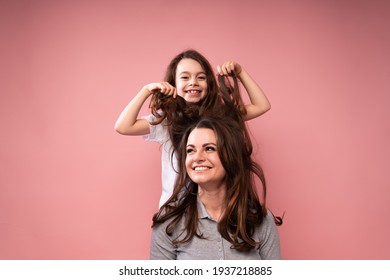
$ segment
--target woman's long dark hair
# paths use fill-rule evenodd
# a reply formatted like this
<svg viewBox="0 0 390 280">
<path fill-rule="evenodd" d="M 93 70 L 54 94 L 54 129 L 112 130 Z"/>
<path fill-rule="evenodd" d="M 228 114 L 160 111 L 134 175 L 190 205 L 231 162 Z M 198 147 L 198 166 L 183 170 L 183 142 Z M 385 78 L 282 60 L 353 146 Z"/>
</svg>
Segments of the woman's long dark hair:
<svg viewBox="0 0 390 280">
<path fill-rule="evenodd" d="M 215 116 L 203 117 L 197 122 L 189 126 L 183 136 L 177 151 L 180 172 L 176 182 L 172 196 L 153 217 L 153 226 L 170 220 L 166 230 L 167 235 L 172 235 L 180 220 L 184 219 L 185 230 L 179 235 L 183 238 L 173 241 L 178 244 L 188 242 L 195 236 L 203 239 L 202 233 L 198 231 L 198 218 L 197 203 L 198 185 L 192 181 L 185 171 L 186 147 L 187 140 L 191 132 L 197 128 L 209 128 L 215 132 L 217 139 L 217 151 L 226 172 L 225 181 L 226 187 L 225 210 L 218 224 L 218 230 L 224 238 L 230 242 L 234 248 L 240 251 L 246 251 L 256 247 L 262 242 L 252 238 L 256 228 L 261 224 L 267 212 L 266 201 L 266 183 L 263 170 L 259 164 L 252 160 L 248 145 L 251 149 L 250 142 L 246 143 L 245 135 L 241 129 L 241 124 L 228 116 Z M 255 181 L 256 177 L 260 179 L 262 186 L 262 198 L 260 201 L 256 188 Z"/>
<path fill-rule="evenodd" d="M 232 243 L 233 248 L 242 251 L 250 250 L 260 243 L 252 239 L 255 228 L 260 225 L 267 212 L 266 203 L 266 183 L 263 168 L 251 159 L 253 149 L 249 134 L 243 118 L 247 114 L 240 94 L 237 78 L 234 73 L 231 77 L 218 76 L 218 84 L 208 61 L 200 54 L 193 50 L 188 50 L 175 57 L 168 67 L 165 80 L 175 87 L 176 66 L 183 58 L 190 58 L 199 62 L 204 70 L 208 84 L 208 91 L 204 99 L 196 104 L 186 103 L 184 99 L 179 96 L 175 99 L 159 94 L 153 95 L 151 102 L 151 109 L 156 118 L 155 124 L 159 124 L 166 118 L 170 137 L 173 147 L 172 155 L 177 154 L 179 165 L 178 175 L 172 196 L 153 217 L 153 226 L 172 219 L 165 230 L 168 235 L 172 235 L 180 220 L 184 218 L 185 228 L 184 237 L 174 241 L 178 243 L 184 243 L 189 241 L 195 236 L 202 238 L 202 234 L 198 232 L 198 222 L 197 201 L 198 185 L 191 181 L 186 172 L 185 165 L 185 150 L 187 138 L 193 129 L 203 127 L 212 129 L 216 133 L 218 141 L 218 152 L 226 172 L 226 184 L 227 188 L 225 211 L 218 224 L 218 230 L 225 239 Z M 259 199 L 255 185 L 255 177 L 260 179 L 262 186 L 262 200 Z M 275 218 L 276 223 L 281 225 L 281 219 Z"/>
</svg>

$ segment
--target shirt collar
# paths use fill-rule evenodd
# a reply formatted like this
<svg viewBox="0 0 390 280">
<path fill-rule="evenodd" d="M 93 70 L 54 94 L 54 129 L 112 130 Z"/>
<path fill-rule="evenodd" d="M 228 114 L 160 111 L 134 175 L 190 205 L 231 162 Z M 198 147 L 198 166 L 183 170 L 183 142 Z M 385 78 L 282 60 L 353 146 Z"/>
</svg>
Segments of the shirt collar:
<svg viewBox="0 0 390 280">
<path fill-rule="evenodd" d="M 208 213 L 206 209 L 199 196 L 198 194 L 197 199 L 197 207 L 199 219 L 208 219 L 213 220 L 211 216 Z"/>
</svg>

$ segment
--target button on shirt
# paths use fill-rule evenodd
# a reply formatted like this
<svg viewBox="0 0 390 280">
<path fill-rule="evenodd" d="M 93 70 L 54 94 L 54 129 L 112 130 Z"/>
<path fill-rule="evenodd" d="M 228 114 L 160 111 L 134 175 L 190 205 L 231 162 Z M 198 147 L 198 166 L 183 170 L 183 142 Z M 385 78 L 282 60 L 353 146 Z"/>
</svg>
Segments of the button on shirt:
<svg viewBox="0 0 390 280">
<path fill-rule="evenodd" d="M 257 228 L 252 238 L 257 241 L 259 240 L 262 242 L 258 247 L 247 252 L 243 252 L 230 248 L 232 244 L 222 237 L 217 228 L 218 226 L 217 222 L 211 218 L 204 206 L 199 197 L 197 200 L 199 222 L 198 231 L 203 234 L 204 240 L 195 236 L 188 243 L 180 244 L 173 244 L 173 240 L 179 236 L 184 226 L 183 221 L 180 221 L 176 229 L 170 237 L 166 233 L 166 228 L 171 219 L 153 228 L 151 244 L 150 258 L 158 260 L 165 259 L 192 260 L 201 259 L 240 260 L 249 259 L 253 260 L 258 259 L 280 259 L 280 251 L 279 238 L 273 215 L 268 211 L 267 215 L 263 220 L 262 224 Z M 184 237 L 182 235 L 179 239 Z"/>
</svg>

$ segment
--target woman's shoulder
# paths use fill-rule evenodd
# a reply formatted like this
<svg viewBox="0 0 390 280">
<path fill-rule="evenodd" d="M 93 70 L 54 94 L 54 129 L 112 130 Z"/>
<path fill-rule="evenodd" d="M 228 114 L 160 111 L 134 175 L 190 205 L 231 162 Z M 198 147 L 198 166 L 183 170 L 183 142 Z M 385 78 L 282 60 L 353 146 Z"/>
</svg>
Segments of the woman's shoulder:
<svg viewBox="0 0 390 280">
<path fill-rule="evenodd" d="M 165 205 L 162 206 L 159 211 L 156 217 L 157 217 L 156 222 L 157 220 L 156 227 L 162 226 L 165 227 L 167 226 L 177 218 L 177 216 L 175 215 L 171 215 L 171 214 L 174 210 L 175 206 L 173 205 L 176 203 L 172 202 L 171 202 L 173 206 Z M 177 224 L 179 225 L 184 224 L 184 218 L 182 217 L 178 222 Z"/>
<path fill-rule="evenodd" d="M 257 234 L 261 235 L 262 236 L 266 235 L 276 230 L 276 223 L 275 218 L 271 210 L 267 209 L 267 214 L 266 212 L 265 218 L 264 216 L 260 225 L 257 229 Z"/>
</svg>

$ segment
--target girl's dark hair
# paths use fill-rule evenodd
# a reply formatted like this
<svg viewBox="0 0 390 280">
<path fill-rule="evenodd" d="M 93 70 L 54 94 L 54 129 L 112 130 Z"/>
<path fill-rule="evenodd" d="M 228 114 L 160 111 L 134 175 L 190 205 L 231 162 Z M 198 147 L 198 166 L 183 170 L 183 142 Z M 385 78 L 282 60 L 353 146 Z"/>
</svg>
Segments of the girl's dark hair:
<svg viewBox="0 0 390 280">
<path fill-rule="evenodd" d="M 167 68 L 164 80 L 174 86 L 176 86 L 176 70 L 179 63 L 182 59 L 192 59 L 198 62 L 205 72 L 208 89 L 204 99 L 194 104 L 188 103 L 181 97 L 174 98 L 160 94 L 154 94 L 151 99 L 150 107 L 153 115 L 156 117 L 156 121 L 151 124 L 156 125 L 165 120 L 174 149 L 177 149 L 178 144 L 185 129 L 192 123 L 198 120 L 200 116 L 217 114 L 218 115 L 228 114 L 237 119 L 241 119 L 246 113 L 245 107 L 240 95 L 237 77 L 234 75 L 230 78 L 218 75 L 218 84 L 214 73 L 210 64 L 205 57 L 195 50 L 190 49 L 182 52 L 173 58 Z M 246 129 L 243 121 L 243 129 Z M 232 86 L 230 80 L 234 81 Z"/>
<path fill-rule="evenodd" d="M 195 50 L 190 49 L 180 53 L 173 58 L 167 68 L 164 80 L 169 83 L 176 88 L 176 73 L 177 67 L 180 61 L 184 59 L 192 59 L 198 62 L 201 66 L 205 73 L 208 86 L 208 91 L 204 99 L 198 104 L 200 112 L 200 114 L 211 109 L 216 105 L 217 99 L 218 87 L 214 72 L 208 60 L 201 54 Z M 169 118 L 168 112 L 164 112 L 164 106 L 165 100 L 161 100 L 161 96 L 157 95 L 153 95 L 151 102 L 151 108 L 154 115 L 159 119 Z M 159 113 L 160 108 L 162 112 L 162 116 Z"/>
<path fill-rule="evenodd" d="M 153 217 L 153 226 L 170 220 L 166 230 L 167 235 L 172 235 L 180 220 L 184 218 L 185 230 L 178 236 L 183 238 L 174 240 L 176 244 L 189 242 L 195 236 L 199 238 L 208 238 L 198 231 L 198 216 L 197 203 L 198 185 L 192 181 L 185 171 L 186 149 L 187 140 L 191 132 L 197 128 L 208 128 L 214 131 L 217 139 L 217 150 L 222 164 L 226 172 L 225 180 L 226 188 L 225 211 L 218 224 L 218 230 L 222 236 L 232 244 L 232 248 L 242 251 L 246 251 L 256 247 L 262 242 L 252 238 L 256 228 L 261 224 L 267 212 L 266 201 L 266 183 L 263 170 L 259 164 L 252 160 L 251 155 L 252 146 L 248 141 L 240 123 L 230 117 L 214 116 L 203 117 L 197 122 L 189 126 L 183 136 L 177 151 L 180 172 L 176 182 L 172 196 Z M 255 180 L 256 176 L 262 183 L 262 199 L 260 200 L 256 189 Z"/>
</svg>

